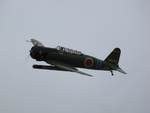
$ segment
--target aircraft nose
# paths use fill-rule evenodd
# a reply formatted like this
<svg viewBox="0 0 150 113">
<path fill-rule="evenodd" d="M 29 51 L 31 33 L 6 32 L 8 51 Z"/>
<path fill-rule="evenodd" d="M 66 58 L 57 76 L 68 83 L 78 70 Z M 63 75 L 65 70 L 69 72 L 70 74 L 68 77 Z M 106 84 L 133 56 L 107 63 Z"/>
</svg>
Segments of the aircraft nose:
<svg viewBox="0 0 150 113">
<path fill-rule="evenodd" d="M 30 51 L 30 56 L 34 59 L 36 55 L 34 49 L 32 47 Z"/>
<path fill-rule="evenodd" d="M 47 54 L 48 53 L 44 53 L 41 49 L 36 47 L 32 47 L 30 51 L 30 55 L 33 59 L 40 60 L 44 60 Z"/>
</svg>

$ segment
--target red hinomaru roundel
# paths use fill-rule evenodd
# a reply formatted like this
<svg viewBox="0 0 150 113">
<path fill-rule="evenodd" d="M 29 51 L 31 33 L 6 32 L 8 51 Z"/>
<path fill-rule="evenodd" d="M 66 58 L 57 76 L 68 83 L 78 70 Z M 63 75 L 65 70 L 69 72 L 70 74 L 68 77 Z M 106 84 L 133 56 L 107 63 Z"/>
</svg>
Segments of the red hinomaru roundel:
<svg viewBox="0 0 150 113">
<path fill-rule="evenodd" d="M 84 62 L 84 66 L 87 67 L 92 67 L 94 63 L 93 59 L 89 57 L 88 57 L 86 58 L 85 58 Z"/>
</svg>

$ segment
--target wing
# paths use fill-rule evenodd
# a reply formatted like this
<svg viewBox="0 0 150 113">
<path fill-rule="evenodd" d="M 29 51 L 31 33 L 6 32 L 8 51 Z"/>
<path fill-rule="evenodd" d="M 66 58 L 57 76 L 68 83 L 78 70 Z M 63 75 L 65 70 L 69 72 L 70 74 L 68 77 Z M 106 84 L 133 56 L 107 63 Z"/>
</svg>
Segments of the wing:
<svg viewBox="0 0 150 113">
<path fill-rule="evenodd" d="M 70 66 L 70 65 L 59 62 L 55 61 L 49 61 L 46 63 L 48 63 L 55 66 L 56 67 L 62 70 L 64 70 L 77 73 L 88 76 L 92 77 L 92 75 L 86 73 L 81 71 L 74 67 Z"/>
</svg>

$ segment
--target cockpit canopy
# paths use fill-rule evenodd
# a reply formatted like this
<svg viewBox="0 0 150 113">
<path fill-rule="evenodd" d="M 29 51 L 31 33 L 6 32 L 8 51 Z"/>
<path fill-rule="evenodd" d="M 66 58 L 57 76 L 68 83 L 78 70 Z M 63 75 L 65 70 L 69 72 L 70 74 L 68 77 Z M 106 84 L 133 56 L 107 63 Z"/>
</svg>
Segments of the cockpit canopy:
<svg viewBox="0 0 150 113">
<path fill-rule="evenodd" d="M 81 55 L 82 53 L 83 52 L 79 51 L 67 48 L 59 46 L 58 46 L 55 48 L 59 51 L 73 54 Z"/>
</svg>

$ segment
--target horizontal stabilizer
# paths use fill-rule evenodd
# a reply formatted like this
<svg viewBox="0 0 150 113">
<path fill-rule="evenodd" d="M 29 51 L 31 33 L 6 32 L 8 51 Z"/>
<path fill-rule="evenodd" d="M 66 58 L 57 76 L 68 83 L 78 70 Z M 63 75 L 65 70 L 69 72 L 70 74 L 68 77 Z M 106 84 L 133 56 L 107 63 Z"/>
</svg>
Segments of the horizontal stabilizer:
<svg viewBox="0 0 150 113">
<path fill-rule="evenodd" d="M 119 68 L 115 70 L 119 72 L 121 73 L 126 74 L 127 74 L 125 71 L 120 68 Z"/>
</svg>

